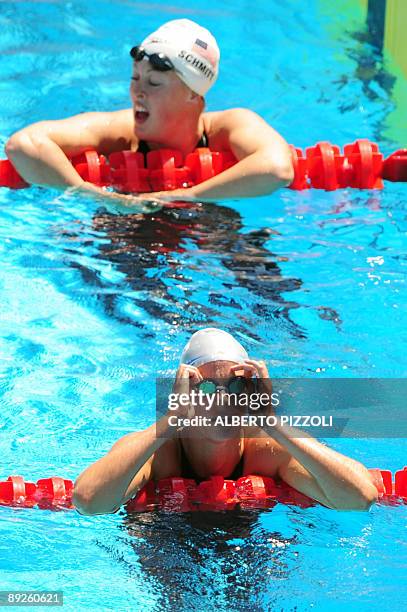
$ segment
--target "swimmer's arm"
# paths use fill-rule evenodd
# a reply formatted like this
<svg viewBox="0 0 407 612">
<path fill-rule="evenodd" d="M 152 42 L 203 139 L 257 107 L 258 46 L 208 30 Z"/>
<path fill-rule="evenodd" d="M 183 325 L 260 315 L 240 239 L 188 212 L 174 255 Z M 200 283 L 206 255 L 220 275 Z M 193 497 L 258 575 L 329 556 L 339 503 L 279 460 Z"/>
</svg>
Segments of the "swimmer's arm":
<svg viewBox="0 0 407 612">
<path fill-rule="evenodd" d="M 51 121 L 44 121 L 32 124 L 12 135 L 7 142 L 5 148 L 8 157 L 17 171 L 27 183 L 64 188 L 68 186 L 86 188 L 87 184 L 74 169 L 67 156 L 72 156 L 92 148 L 106 154 L 115 151 L 129 148 L 130 144 L 133 122 L 131 108 L 122 111 L 110 112 L 93 112 L 80 114 L 66 119 Z"/>
<path fill-rule="evenodd" d="M 221 173 L 193 187 L 189 188 L 155 193 L 156 197 L 174 197 L 201 200 L 213 200 L 259 196 L 270 194 L 279 188 L 290 184 L 294 177 L 294 173 L 289 146 L 282 137 L 257 114 L 247 109 L 233 109 L 220 114 L 218 122 L 222 121 L 222 126 L 218 128 L 223 134 L 224 143 L 233 153 L 239 161 L 235 165 Z"/>
<path fill-rule="evenodd" d="M 378 493 L 376 488 L 373 484 L 368 470 L 360 463 L 333 450 L 319 442 L 307 434 L 289 427 L 276 425 L 270 433 L 275 440 L 284 446 L 288 453 L 285 459 L 278 468 L 278 474 L 285 482 L 306 495 L 333 509 L 344 510 L 367 510 L 378 499 Z M 298 434 L 302 437 L 293 437 Z"/>
<path fill-rule="evenodd" d="M 168 417 L 165 416 L 144 431 L 127 434 L 115 443 L 107 454 L 83 471 L 75 481 L 74 486 L 73 502 L 81 514 L 87 515 L 113 513 L 149 481 L 152 477 L 152 466 L 154 454 L 168 439 Z"/>
</svg>

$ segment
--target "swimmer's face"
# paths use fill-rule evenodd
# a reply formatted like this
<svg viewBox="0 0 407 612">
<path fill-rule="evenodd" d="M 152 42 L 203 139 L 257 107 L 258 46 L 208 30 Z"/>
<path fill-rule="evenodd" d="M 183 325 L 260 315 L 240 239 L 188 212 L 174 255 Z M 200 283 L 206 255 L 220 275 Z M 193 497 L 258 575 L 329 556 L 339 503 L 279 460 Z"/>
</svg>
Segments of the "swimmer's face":
<svg viewBox="0 0 407 612">
<path fill-rule="evenodd" d="M 243 375 L 243 371 L 234 372 L 230 369 L 238 363 L 234 361 L 219 360 L 199 366 L 198 369 L 204 380 L 210 380 L 215 382 L 221 388 L 216 391 L 214 401 L 209 404 L 207 399 L 196 409 L 196 413 L 212 419 L 212 426 L 198 428 L 193 432 L 202 440 L 223 441 L 232 439 L 239 435 L 240 427 L 231 427 L 219 425 L 215 426 L 214 420 L 218 416 L 224 417 L 228 414 L 235 414 L 237 410 L 232 399 L 230 405 L 225 399 L 227 393 L 227 389 L 223 388 L 233 377 Z"/>
<path fill-rule="evenodd" d="M 152 141 L 163 142 L 170 136 L 179 129 L 180 118 L 189 110 L 198 96 L 191 91 L 179 78 L 174 70 L 162 71 L 154 70 L 149 62 L 144 59 L 133 63 L 133 72 L 131 82 L 130 92 L 135 119 L 135 133 L 138 138 Z"/>
<path fill-rule="evenodd" d="M 235 366 L 237 362 L 231 361 L 221 360 L 216 361 L 201 365 L 198 369 L 204 379 L 211 379 L 219 381 L 224 381 L 228 379 L 232 376 L 231 371 L 232 366 Z"/>
<path fill-rule="evenodd" d="M 216 391 L 215 400 L 212 405 L 211 412 L 208 416 L 214 416 L 217 414 L 221 414 L 227 410 L 228 404 L 222 404 L 222 396 L 231 392 L 226 388 L 229 382 L 237 376 L 243 376 L 244 370 L 234 372 L 230 369 L 238 363 L 236 362 L 223 360 L 219 360 L 202 365 L 198 369 L 204 380 L 210 380 L 215 382 L 220 388 Z M 229 406 L 233 409 L 235 406 L 232 400 Z"/>
</svg>

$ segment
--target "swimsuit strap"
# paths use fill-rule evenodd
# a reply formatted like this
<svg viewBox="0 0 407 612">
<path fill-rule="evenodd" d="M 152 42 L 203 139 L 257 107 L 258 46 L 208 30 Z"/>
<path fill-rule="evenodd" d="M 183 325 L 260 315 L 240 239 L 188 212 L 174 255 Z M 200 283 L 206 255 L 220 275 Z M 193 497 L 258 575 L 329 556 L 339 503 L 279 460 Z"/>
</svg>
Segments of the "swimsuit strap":
<svg viewBox="0 0 407 612">
<path fill-rule="evenodd" d="M 148 145 L 146 141 L 142 140 L 140 140 L 138 144 L 138 147 L 137 152 L 141 152 L 144 156 L 151 150 Z M 196 148 L 208 147 L 208 138 L 206 133 L 204 129 L 202 136 L 196 146 Z"/>
<path fill-rule="evenodd" d="M 204 129 L 204 131 L 198 143 L 195 148 L 206 147 L 204 148 L 208 147 L 208 138 L 206 133 Z"/>
<path fill-rule="evenodd" d="M 180 439 L 181 465 L 181 474 L 183 478 L 193 479 L 197 481 L 201 481 L 204 479 L 197 475 L 194 471 L 187 457 L 181 440 Z M 244 457 L 242 453 L 240 460 L 234 469 L 231 475 L 227 477 L 228 479 L 235 480 L 243 476 L 243 469 Z"/>
<path fill-rule="evenodd" d="M 146 141 L 142 140 L 140 140 L 138 144 L 138 147 L 137 152 L 141 152 L 145 157 L 150 150 L 150 149 Z"/>
</svg>

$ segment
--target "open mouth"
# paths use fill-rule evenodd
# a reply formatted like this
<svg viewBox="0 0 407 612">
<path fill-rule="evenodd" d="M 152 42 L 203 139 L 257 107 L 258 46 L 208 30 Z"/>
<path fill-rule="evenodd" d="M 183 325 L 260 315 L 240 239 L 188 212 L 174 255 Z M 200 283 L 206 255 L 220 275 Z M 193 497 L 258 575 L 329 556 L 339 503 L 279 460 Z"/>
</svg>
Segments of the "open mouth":
<svg viewBox="0 0 407 612">
<path fill-rule="evenodd" d="M 149 112 L 145 110 L 136 110 L 135 115 L 135 119 L 138 124 L 144 123 L 147 120 L 149 116 Z"/>
</svg>

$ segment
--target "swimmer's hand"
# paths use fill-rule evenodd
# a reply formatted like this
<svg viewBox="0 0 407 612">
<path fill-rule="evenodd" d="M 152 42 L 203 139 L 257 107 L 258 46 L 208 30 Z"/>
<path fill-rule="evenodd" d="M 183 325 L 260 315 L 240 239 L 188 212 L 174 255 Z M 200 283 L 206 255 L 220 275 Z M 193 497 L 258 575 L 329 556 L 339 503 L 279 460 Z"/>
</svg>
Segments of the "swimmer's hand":
<svg viewBox="0 0 407 612">
<path fill-rule="evenodd" d="M 143 197 L 147 199 L 151 199 L 164 203 L 174 201 L 181 201 L 185 202 L 192 201 L 196 201 L 196 198 L 194 194 L 193 188 L 179 188 L 179 189 L 140 194 L 140 197 Z"/>
<path fill-rule="evenodd" d="M 232 374 L 238 375 L 242 375 L 249 379 L 256 379 L 256 387 L 252 390 L 257 394 L 267 394 L 270 398 L 270 402 L 262 408 L 252 413 L 255 414 L 261 414 L 274 415 L 275 412 L 271 397 L 273 392 L 272 384 L 265 361 L 260 360 L 245 359 L 243 364 L 232 366 L 230 370 Z"/>
<path fill-rule="evenodd" d="M 203 380 L 202 375 L 196 367 L 185 364 L 181 364 L 178 369 L 173 387 L 173 394 L 180 396 L 185 394 L 190 395 L 193 386 L 194 386 Z M 195 414 L 194 407 L 188 402 L 179 402 L 175 415 L 181 417 L 192 418 Z"/>
<path fill-rule="evenodd" d="M 101 201 L 102 205 L 112 204 L 117 213 L 124 210 L 127 212 L 138 212 L 145 213 L 154 212 L 161 209 L 165 200 L 154 197 L 155 194 L 128 195 L 115 192 L 108 191 L 89 182 L 84 181 L 80 185 L 68 189 L 67 192 L 72 193 L 79 193 L 93 197 Z"/>
</svg>

